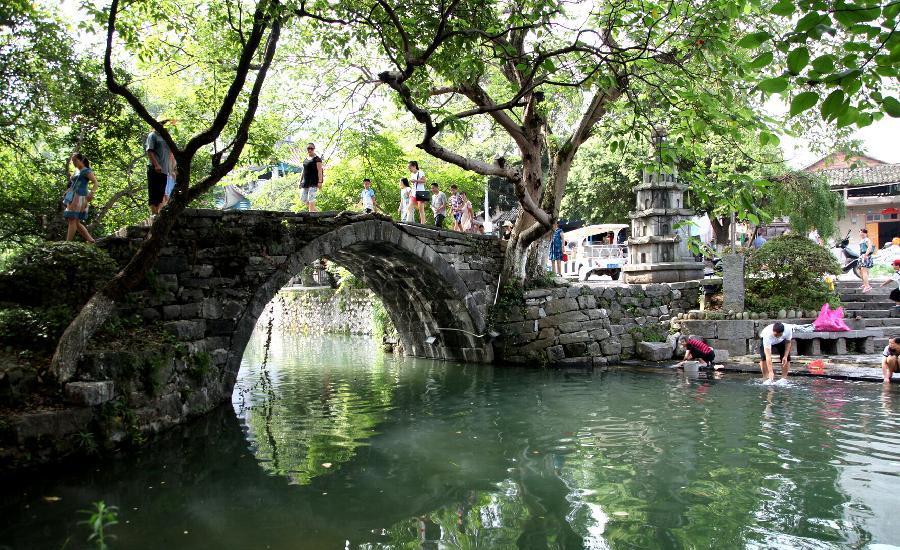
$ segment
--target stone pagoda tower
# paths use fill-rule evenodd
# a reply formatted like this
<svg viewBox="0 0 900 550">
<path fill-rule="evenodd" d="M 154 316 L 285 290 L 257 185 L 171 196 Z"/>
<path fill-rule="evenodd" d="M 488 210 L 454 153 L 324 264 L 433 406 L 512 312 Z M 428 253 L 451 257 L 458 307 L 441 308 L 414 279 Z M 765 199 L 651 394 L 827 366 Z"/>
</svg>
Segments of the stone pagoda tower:
<svg viewBox="0 0 900 550">
<path fill-rule="evenodd" d="M 677 227 L 678 223 L 691 217 L 694 211 L 686 207 L 684 193 L 688 186 L 678 181 L 676 169 L 670 174 L 663 173 L 661 152 L 665 141 L 666 131 L 661 128 L 655 128 L 652 137 L 657 164 L 655 173 L 644 169 L 642 182 L 633 188 L 636 196 L 636 211 L 629 214 L 632 221 L 632 234 L 628 241 L 629 261 L 624 267 L 625 283 L 662 283 L 702 279 L 704 274 L 703 264 L 696 261 L 688 249 L 689 227 Z"/>
</svg>

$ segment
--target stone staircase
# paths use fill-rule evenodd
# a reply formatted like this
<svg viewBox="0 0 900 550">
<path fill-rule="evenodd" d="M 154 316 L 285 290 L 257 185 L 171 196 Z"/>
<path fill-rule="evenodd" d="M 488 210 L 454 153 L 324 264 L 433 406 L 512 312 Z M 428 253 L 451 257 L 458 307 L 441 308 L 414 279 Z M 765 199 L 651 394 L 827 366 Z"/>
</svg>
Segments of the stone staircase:
<svg viewBox="0 0 900 550">
<path fill-rule="evenodd" d="M 880 287 L 881 281 L 873 281 L 873 289 L 868 293 L 862 293 L 861 289 L 862 285 L 860 281 L 838 281 L 836 287 L 841 297 L 842 306 L 844 307 L 846 319 L 858 319 L 862 326 L 858 328 L 881 331 L 882 336 L 875 339 L 875 345 L 876 353 L 880 353 L 890 337 L 900 336 L 900 312 L 893 310 L 894 304 L 888 296 L 893 286 Z"/>
</svg>

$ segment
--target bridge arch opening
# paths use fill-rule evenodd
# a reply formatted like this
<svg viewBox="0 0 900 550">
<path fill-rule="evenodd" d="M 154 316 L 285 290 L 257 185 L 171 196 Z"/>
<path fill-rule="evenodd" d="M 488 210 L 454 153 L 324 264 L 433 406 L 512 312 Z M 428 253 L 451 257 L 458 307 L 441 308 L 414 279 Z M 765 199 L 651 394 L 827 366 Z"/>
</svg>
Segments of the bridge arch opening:
<svg viewBox="0 0 900 550">
<path fill-rule="evenodd" d="M 472 362 L 488 362 L 493 359 L 491 345 L 487 338 L 477 336 L 485 333 L 486 325 L 483 313 L 460 274 L 448 260 L 427 243 L 412 236 L 392 223 L 379 220 L 366 220 L 342 226 L 301 246 L 257 288 L 249 304 L 238 321 L 231 342 L 227 370 L 232 385 L 239 369 L 244 350 L 258 319 L 268 304 L 284 286 L 306 266 L 323 258 L 342 266 L 365 283 L 381 300 L 397 330 L 406 353 L 415 356 Z"/>
</svg>

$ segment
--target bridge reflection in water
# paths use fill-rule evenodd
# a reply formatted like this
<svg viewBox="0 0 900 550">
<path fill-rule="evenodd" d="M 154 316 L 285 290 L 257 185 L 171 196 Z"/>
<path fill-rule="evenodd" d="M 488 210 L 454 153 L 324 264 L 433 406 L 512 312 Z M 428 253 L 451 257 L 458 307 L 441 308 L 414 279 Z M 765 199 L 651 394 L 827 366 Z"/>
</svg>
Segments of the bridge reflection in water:
<svg viewBox="0 0 900 550">
<path fill-rule="evenodd" d="M 5 488 L 0 546 L 58 548 L 68 536 L 78 542 L 88 535 L 76 511 L 99 499 L 120 507 L 120 524 L 112 528 L 117 548 L 185 548 L 437 548 L 626 548 L 865 547 L 900 540 L 900 529 L 895 521 L 896 465 L 900 459 L 900 396 L 896 388 L 816 379 L 795 381 L 787 387 L 762 386 L 749 378 L 731 375 L 721 380 L 627 371 L 514 369 L 381 355 L 370 338 L 274 335 L 264 368 L 265 334 L 257 332 L 248 345 L 232 406 L 166 435 L 148 451 L 89 468 L 50 472 L 21 486 Z"/>
</svg>

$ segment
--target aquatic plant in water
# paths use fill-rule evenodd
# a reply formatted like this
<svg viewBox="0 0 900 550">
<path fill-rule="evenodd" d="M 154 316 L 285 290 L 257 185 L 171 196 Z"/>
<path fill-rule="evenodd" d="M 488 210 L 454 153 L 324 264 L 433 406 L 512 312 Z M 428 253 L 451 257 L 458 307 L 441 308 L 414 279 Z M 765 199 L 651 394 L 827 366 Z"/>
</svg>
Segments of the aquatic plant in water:
<svg viewBox="0 0 900 550">
<path fill-rule="evenodd" d="M 103 500 L 93 503 L 93 509 L 85 510 L 81 510 L 80 513 L 87 514 L 89 518 L 78 523 L 81 525 L 87 525 L 91 528 L 92 532 L 88 537 L 88 542 L 93 542 L 99 550 L 106 550 L 109 548 L 107 544 L 107 539 L 115 538 L 114 535 L 107 534 L 107 529 L 118 524 L 118 508 L 115 506 L 107 506 Z"/>
</svg>

